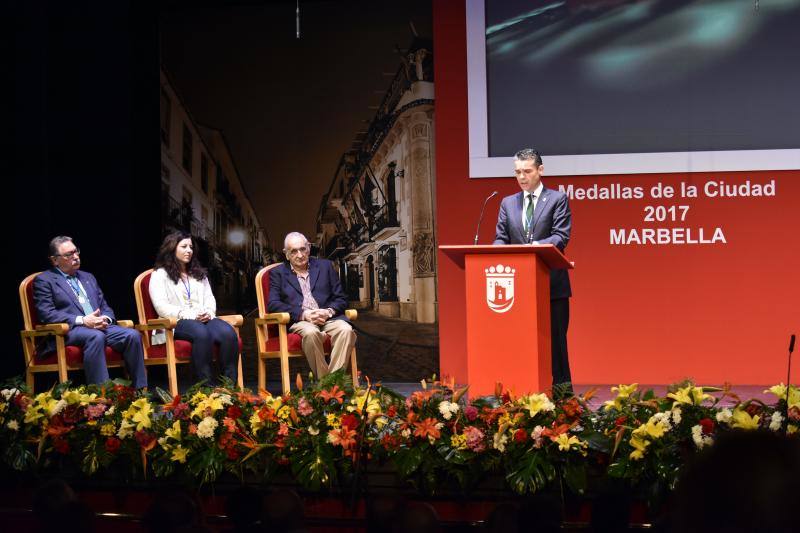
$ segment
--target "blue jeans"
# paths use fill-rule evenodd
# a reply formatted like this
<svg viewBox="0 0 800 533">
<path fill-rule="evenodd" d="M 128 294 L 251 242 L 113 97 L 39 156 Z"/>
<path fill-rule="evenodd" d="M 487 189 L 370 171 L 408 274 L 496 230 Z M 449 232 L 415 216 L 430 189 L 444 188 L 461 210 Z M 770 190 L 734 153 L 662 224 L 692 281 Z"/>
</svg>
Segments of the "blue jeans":
<svg viewBox="0 0 800 533">
<path fill-rule="evenodd" d="M 191 364 L 197 381 L 206 380 L 209 384 L 213 384 L 211 364 L 212 364 L 214 343 L 219 346 L 219 357 L 222 374 L 236 383 L 238 376 L 238 337 L 233 327 L 221 319 L 215 318 L 205 323 L 190 319 L 179 320 L 174 331 L 174 339 L 192 342 Z"/>
</svg>

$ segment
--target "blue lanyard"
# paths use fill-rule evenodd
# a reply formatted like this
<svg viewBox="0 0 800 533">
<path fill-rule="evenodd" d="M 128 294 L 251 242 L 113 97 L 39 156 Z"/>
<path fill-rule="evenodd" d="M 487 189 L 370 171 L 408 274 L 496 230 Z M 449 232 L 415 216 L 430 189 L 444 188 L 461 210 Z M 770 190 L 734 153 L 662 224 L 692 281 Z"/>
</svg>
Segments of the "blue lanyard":
<svg viewBox="0 0 800 533">
<path fill-rule="evenodd" d="M 187 296 L 187 301 L 191 301 L 190 281 L 187 276 L 187 280 L 184 280 L 183 276 L 181 276 L 181 280 L 185 288 Z"/>
</svg>

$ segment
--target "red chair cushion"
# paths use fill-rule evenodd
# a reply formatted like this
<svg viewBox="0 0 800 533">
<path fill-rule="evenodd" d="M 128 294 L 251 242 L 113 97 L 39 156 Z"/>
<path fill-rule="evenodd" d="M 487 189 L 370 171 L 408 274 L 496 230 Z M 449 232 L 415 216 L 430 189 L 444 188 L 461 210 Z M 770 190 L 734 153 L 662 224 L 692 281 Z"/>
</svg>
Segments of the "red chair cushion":
<svg viewBox="0 0 800 533">
<path fill-rule="evenodd" d="M 145 313 L 146 320 L 155 319 L 159 317 L 152 303 L 149 292 L 149 286 L 152 273 L 151 273 L 142 278 L 141 285 L 140 284 L 141 290 L 142 301 Z"/>
<path fill-rule="evenodd" d="M 293 333 L 288 333 L 287 338 L 288 352 L 302 352 L 302 338 L 299 334 Z M 278 336 L 275 337 L 270 337 L 265 344 L 265 351 L 270 352 L 280 352 L 280 344 Z M 331 337 L 325 334 L 324 347 L 325 353 L 329 353 L 331 349 Z"/>
<path fill-rule="evenodd" d="M 67 364 L 72 365 L 82 364 L 83 360 L 83 351 L 81 347 L 67 345 L 65 348 Z M 55 350 L 41 355 L 37 353 L 35 357 L 36 364 L 57 364 L 57 354 Z M 122 354 L 107 346 L 105 349 L 105 354 L 107 363 L 115 363 L 123 361 Z"/>
</svg>

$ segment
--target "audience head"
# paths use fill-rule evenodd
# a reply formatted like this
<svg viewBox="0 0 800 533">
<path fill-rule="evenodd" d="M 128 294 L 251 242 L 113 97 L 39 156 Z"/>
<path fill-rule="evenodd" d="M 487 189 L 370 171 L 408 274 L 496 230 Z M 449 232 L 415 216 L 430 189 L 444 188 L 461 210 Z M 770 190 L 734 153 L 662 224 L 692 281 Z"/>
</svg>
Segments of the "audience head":
<svg viewBox="0 0 800 533">
<path fill-rule="evenodd" d="M 752 531 L 773 532 L 796 531 L 798 525 L 797 504 L 800 493 L 800 439 L 785 436 L 768 431 L 737 431 L 723 435 L 711 446 L 703 451 L 687 469 L 676 490 L 665 529 L 677 532 L 737 532 Z"/>
<path fill-rule="evenodd" d="M 169 234 L 164 238 L 157 255 L 154 268 L 163 268 L 173 282 L 177 283 L 183 272 L 200 281 L 207 276 L 206 270 L 200 264 L 196 253 L 195 242 L 189 232 L 177 231 Z"/>
</svg>

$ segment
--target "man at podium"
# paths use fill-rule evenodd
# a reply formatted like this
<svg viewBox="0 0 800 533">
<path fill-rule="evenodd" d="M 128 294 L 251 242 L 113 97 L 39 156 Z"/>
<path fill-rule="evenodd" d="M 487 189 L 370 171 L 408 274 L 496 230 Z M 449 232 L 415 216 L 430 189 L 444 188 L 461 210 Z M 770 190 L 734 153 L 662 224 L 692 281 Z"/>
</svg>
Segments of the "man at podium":
<svg viewBox="0 0 800 533">
<path fill-rule="evenodd" d="M 556 190 L 545 188 L 541 181 L 544 170 L 541 155 L 535 149 L 525 148 L 514 155 L 515 175 L 522 192 L 505 197 L 501 202 L 496 229 L 494 245 L 513 244 L 553 244 L 563 252 L 570 238 L 571 226 L 571 213 L 566 195 Z M 550 274 L 551 341 L 553 384 L 571 382 L 567 345 L 567 332 L 569 321 L 569 300 L 571 289 L 567 269 L 552 269 Z"/>
</svg>

